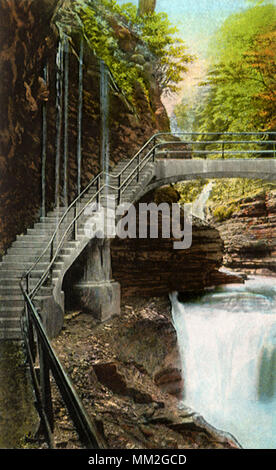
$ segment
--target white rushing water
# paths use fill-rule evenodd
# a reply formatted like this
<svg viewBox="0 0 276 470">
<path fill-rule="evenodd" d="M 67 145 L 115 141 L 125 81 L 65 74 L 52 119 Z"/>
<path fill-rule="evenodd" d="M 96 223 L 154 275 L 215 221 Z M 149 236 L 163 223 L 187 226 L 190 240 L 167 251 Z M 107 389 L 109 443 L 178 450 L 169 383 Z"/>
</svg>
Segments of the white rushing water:
<svg viewBox="0 0 276 470">
<path fill-rule="evenodd" d="M 201 220 L 205 220 L 206 218 L 206 205 L 212 191 L 213 185 L 213 181 L 211 181 L 206 185 L 205 185 L 202 191 L 195 201 L 192 204 L 191 213 L 196 217 L 200 218 Z"/>
<path fill-rule="evenodd" d="M 198 412 L 212 425 L 234 435 L 243 448 L 252 449 L 276 449 L 276 279 L 259 277 L 255 277 L 242 284 L 229 285 L 208 290 L 202 297 L 183 303 L 178 302 L 176 293 L 171 296 L 173 318 L 177 332 L 182 361 L 184 382 L 183 403 Z"/>
</svg>

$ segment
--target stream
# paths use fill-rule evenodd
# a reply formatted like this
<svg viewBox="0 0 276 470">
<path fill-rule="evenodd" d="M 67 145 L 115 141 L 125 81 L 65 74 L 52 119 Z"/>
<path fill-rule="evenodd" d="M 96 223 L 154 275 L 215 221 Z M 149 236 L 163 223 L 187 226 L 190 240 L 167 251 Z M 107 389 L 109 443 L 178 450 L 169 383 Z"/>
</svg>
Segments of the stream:
<svg viewBox="0 0 276 470">
<path fill-rule="evenodd" d="M 242 447 L 248 449 L 276 449 L 276 279 L 265 277 L 251 277 L 243 284 L 233 284 L 206 290 L 204 294 L 184 303 L 179 303 L 177 293 L 171 295 L 173 319 L 177 333 L 181 357 L 184 382 L 183 399 L 182 403 L 198 412 L 212 425 L 235 436 Z"/>
</svg>

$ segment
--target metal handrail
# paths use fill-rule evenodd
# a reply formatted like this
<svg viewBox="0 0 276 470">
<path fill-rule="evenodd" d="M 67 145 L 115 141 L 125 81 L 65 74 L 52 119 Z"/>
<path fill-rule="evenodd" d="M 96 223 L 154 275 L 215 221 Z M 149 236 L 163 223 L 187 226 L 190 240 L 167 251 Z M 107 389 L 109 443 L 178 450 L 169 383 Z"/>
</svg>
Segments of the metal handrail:
<svg viewBox="0 0 276 470">
<path fill-rule="evenodd" d="M 54 232 L 48 243 L 43 251 L 39 257 L 32 266 L 28 269 L 24 275 L 27 278 L 31 272 L 37 265 L 42 258 L 50 247 L 56 236 L 59 231 L 59 229 L 61 225 L 70 211 L 86 192 L 92 187 L 95 182 L 100 180 L 100 179 L 104 172 L 100 172 L 88 185 L 78 196 L 68 207 L 60 219 Z"/>
<path fill-rule="evenodd" d="M 180 140 L 176 141 L 172 141 L 160 142 L 156 144 L 156 147 L 173 144 L 173 145 L 194 144 L 202 145 L 205 144 L 256 144 L 261 144 L 259 145 L 268 144 L 274 144 L 276 140 L 264 140 L 260 141 L 260 140 L 256 141 L 248 140 L 236 140 L 234 141 L 230 140 L 226 140 L 204 141 L 206 140 L 196 141 L 189 140 L 185 141 Z"/>
<path fill-rule="evenodd" d="M 51 390 L 50 371 L 51 371 L 59 390 L 77 431 L 81 442 L 87 449 L 102 449 L 106 447 L 104 439 L 97 430 L 95 423 L 91 420 L 86 412 L 78 395 L 75 390 L 71 381 L 63 368 L 52 347 L 36 309 L 21 282 L 21 288 L 25 302 L 25 314 L 22 319 L 22 329 L 24 342 L 30 367 L 30 371 L 36 397 L 36 402 L 38 410 L 46 435 L 49 447 L 54 449 L 54 440 L 53 436 L 54 428 L 54 423 Z M 36 371 L 35 364 L 36 351 L 33 328 L 35 328 L 37 342 L 39 353 L 39 379 Z"/>
<path fill-rule="evenodd" d="M 175 132 L 164 132 L 156 133 L 153 137 L 158 137 L 162 135 L 265 135 L 276 135 L 276 131 L 269 131 L 249 132 L 186 132 L 179 131 Z"/>
<path fill-rule="evenodd" d="M 41 254 L 23 276 L 26 280 L 27 292 L 29 292 L 29 278 L 31 273 L 50 248 L 50 263 L 42 275 L 39 281 L 31 293 L 31 299 L 47 278 L 50 270 L 58 254 L 57 249 L 55 255 L 53 253 L 53 245 L 62 224 L 69 213 L 72 209 L 76 208 L 76 205 L 87 192 L 96 182 L 100 182 L 100 178 L 106 176 L 106 172 L 103 171 L 98 174 L 78 196 L 72 202 L 65 211 L 58 223 L 56 228 L 52 236 Z M 82 211 L 76 216 L 73 219 L 62 238 L 62 242 L 64 241 L 65 237 L 85 210 L 93 201 L 98 196 L 100 196 L 103 191 L 107 188 L 120 191 L 120 190 L 124 183 L 122 183 L 116 187 L 109 185 L 104 185 L 100 186 L 95 195 L 93 195 Z M 150 143 L 156 139 L 154 134 L 132 158 L 117 175 L 108 175 L 117 178 L 119 182 L 122 175 L 150 144 Z M 58 248 L 62 247 L 62 243 L 59 243 Z"/>
</svg>

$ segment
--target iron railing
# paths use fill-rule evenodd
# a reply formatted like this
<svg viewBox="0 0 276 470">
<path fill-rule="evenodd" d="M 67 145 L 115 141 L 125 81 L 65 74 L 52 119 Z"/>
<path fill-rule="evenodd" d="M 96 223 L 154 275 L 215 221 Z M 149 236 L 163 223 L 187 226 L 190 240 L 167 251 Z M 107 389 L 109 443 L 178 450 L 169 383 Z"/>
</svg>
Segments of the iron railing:
<svg viewBox="0 0 276 470">
<path fill-rule="evenodd" d="M 63 368 L 52 347 L 46 333 L 40 317 L 32 301 L 21 284 L 22 291 L 25 302 L 25 308 L 21 323 L 24 343 L 29 364 L 31 377 L 35 394 L 37 410 L 41 419 L 42 430 L 45 435 L 50 448 L 54 448 L 54 415 L 52 401 L 51 384 L 50 373 L 51 373 L 57 385 L 79 437 L 80 441 L 85 448 L 93 449 L 104 448 L 106 447 L 104 439 L 99 433 L 94 422 L 92 422 L 85 410 L 79 397 L 75 390 L 71 381 Z M 39 368 L 36 367 L 37 357 L 38 355 Z"/>
<path fill-rule="evenodd" d="M 169 157 L 170 155 L 179 156 L 185 156 L 188 158 L 198 157 L 202 158 L 215 157 L 225 158 L 238 156 L 254 158 L 259 157 L 276 157 L 276 149 L 275 132 L 260 132 L 256 133 L 252 132 L 235 133 L 228 132 L 220 134 L 214 132 L 204 133 L 185 133 L 179 132 L 172 135 L 178 136 L 178 140 L 171 140 L 168 142 L 160 142 L 157 146 L 158 156 L 160 157 L 165 155 Z M 171 135 L 170 133 L 162 133 L 161 136 Z M 187 149 L 176 149 L 184 145 Z M 219 139 L 213 139 L 217 136 Z M 172 146 L 176 148 L 171 149 Z"/>
<path fill-rule="evenodd" d="M 98 433 L 95 425 L 89 419 L 78 396 L 75 391 L 69 378 L 62 367 L 52 348 L 37 310 L 33 302 L 40 288 L 51 276 L 54 265 L 66 241 L 71 238 L 76 240 L 78 235 L 78 222 L 92 202 L 100 203 L 102 195 L 109 189 L 114 190 L 119 205 L 124 192 L 134 180 L 139 182 L 142 171 L 150 162 L 154 162 L 157 157 L 174 154 L 190 158 L 194 155 L 205 157 L 212 152 L 208 150 L 196 150 L 190 146 L 216 144 L 221 146 L 220 150 L 214 150 L 215 154 L 220 153 L 223 159 L 225 155 L 235 155 L 236 151 L 226 150 L 225 145 L 249 144 L 258 145 L 271 145 L 272 149 L 258 150 L 245 150 L 246 153 L 271 155 L 275 157 L 275 133 L 261 133 L 223 133 L 228 139 L 215 141 L 209 138 L 219 134 L 213 133 L 202 134 L 198 133 L 160 133 L 153 135 L 125 166 L 122 170 L 115 175 L 108 175 L 115 181 L 115 185 L 103 182 L 106 176 L 104 172 L 99 173 L 67 208 L 61 217 L 53 233 L 41 254 L 27 272 L 23 275 L 20 283 L 25 303 L 24 312 L 22 318 L 22 331 L 30 367 L 38 408 L 50 447 L 54 445 L 53 440 L 53 434 L 54 422 L 51 395 L 50 372 L 51 371 L 60 391 L 84 446 L 90 448 L 103 448 L 105 444 L 102 437 Z M 34 287 L 30 288 L 31 276 L 35 269 L 49 251 L 49 262 Z M 228 140 L 230 136 L 260 136 L 259 140 L 247 140 L 243 138 L 239 141 Z M 36 372 L 35 361 L 37 350 L 40 364 L 38 377 Z M 172 146 L 176 147 L 185 146 L 179 150 L 170 150 Z M 194 140 L 198 136 L 202 138 L 206 136 L 208 140 Z M 169 137 L 179 136 L 179 140 L 172 139 L 168 140 Z M 88 200 L 82 204 L 83 198 L 88 195 Z M 88 193 L 93 189 L 93 194 Z"/>
</svg>

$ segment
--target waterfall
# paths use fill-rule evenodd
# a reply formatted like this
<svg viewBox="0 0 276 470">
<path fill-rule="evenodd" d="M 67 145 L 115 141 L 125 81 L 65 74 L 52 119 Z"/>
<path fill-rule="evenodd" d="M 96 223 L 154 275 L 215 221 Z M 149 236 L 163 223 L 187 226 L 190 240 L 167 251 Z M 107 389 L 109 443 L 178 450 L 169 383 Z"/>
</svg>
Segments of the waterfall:
<svg viewBox="0 0 276 470">
<path fill-rule="evenodd" d="M 79 65 L 79 86 L 78 107 L 77 130 L 78 130 L 77 147 L 77 188 L 78 196 L 81 192 L 81 172 L 82 150 L 82 118 L 83 96 L 83 50 L 84 46 L 82 37 L 80 42 Z"/>
<path fill-rule="evenodd" d="M 100 95 L 101 117 L 101 163 L 102 169 L 105 173 L 105 184 L 108 185 L 109 181 L 109 75 L 108 70 L 104 62 L 101 59 L 100 64 Z"/>
<path fill-rule="evenodd" d="M 41 216 L 45 218 L 46 212 L 46 170 L 47 148 L 47 106 L 46 101 L 43 101 L 42 108 L 42 143 L 41 166 Z M 43 71 L 43 78 L 46 85 L 48 82 L 48 67 L 49 66 L 45 65 Z"/>
<path fill-rule="evenodd" d="M 192 204 L 191 213 L 196 217 L 200 218 L 201 220 L 205 220 L 206 216 L 205 210 L 206 208 L 206 204 L 210 196 L 212 190 L 213 184 L 212 180 L 204 187 L 202 191 L 198 197 Z"/>
<path fill-rule="evenodd" d="M 203 415 L 210 424 L 234 435 L 244 448 L 275 448 L 276 418 L 276 294 L 275 279 L 257 277 L 249 280 L 241 285 L 231 285 L 207 290 L 202 297 L 182 304 L 178 302 L 176 292 L 171 297 L 173 318 L 177 333 L 182 363 L 184 383 L 183 403 Z"/>
<path fill-rule="evenodd" d="M 60 172 L 60 153 L 61 145 L 62 123 L 62 110 L 63 88 L 63 43 L 60 39 L 56 56 L 56 148 L 55 171 L 55 206 L 59 208 Z"/>
</svg>

